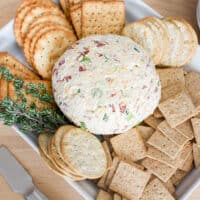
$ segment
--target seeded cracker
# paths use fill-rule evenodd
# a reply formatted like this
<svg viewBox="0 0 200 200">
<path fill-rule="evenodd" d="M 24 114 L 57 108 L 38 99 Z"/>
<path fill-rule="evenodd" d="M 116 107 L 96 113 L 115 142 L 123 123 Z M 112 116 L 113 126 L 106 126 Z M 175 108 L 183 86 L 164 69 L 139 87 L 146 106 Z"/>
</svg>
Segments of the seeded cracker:
<svg viewBox="0 0 200 200">
<path fill-rule="evenodd" d="M 174 96 L 161 103 L 160 102 L 159 108 L 162 113 L 171 127 L 173 128 L 179 125 L 187 120 L 192 117 L 195 113 L 196 112 L 195 107 L 190 97 L 186 91 L 183 91 Z"/>
<path fill-rule="evenodd" d="M 6 96 L 7 98 L 8 95 L 8 81 L 4 80 L 3 77 L 0 77 L 0 102 L 4 100 Z"/>
<path fill-rule="evenodd" d="M 145 142 L 151 137 L 154 132 L 154 129 L 151 127 L 145 126 L 139 125 L 141 126 L 137 126 L 136 128 L 139 133 L 142 137 L 144 142 Z"/>
<path fill-rule="evenodd" d="M 82 35 L 83 37 L 94 34 L 106 34 L 110 33 L 115 34 L 120 34 L 125 22 L 125 3 L 122 1 L 84 1 L 82 4 Z"/>
<path fill-rule="evenodd" d="M 198 146 L 200 146 L 200 119 L 198 118 L 192 118 L 191 120 L 194 132 L 195 139 Z"/>
<path fill-rule="evenodd" d="M 188 173 L 193 167 L 193 162 L 194 158 L 193 157 L 193 153 L 191 152 L 187 159 L 185 161 L 182 167 L 179 167 L 179 169 L 180 169 L 187 172 Z"/>
<path fill-rule="evenodd" d="M 136 129 L 132 129 L 122 134 L 118 135 L 114 137 L 110 140 L 114 151 L 119 157 L 128 161 L 130 161 L 134 162 L 140 160 L 144 158 L 146 154 L 146 150 L 145 145 L 142 139 L 142 138 Z"/>
<path fill-rule="evenodd" d="M 171 167 L 169 166 L 156 160 L 150 158 L 146 158 L 142 161 L 142 165 L 146 168 L 153 174 L 163 181 L 163 182 L 167 182 L 174 173 L 175 173 L 176 169 L 177 168 Z"/>
<path fill-rule="evenodd" d="M 114 192 L 113 199 L 114 200 L 122 200 L 121 196 L 119 194 L 115 193 Z"/>
<path fill-rule="evenodd" d="M 183 171 L 178 169 L 175 173 L 171 178 L 172 183 L 176 186 L 178 186 L 183 179 L 187 174 L 187 172 Z"/>
<path fill-rule="evenodd" d="M 184 85 L 185 85 L 185 81 L 183 68 L 165 68 L 163 69 L 158 69 L 156 70 L 160 78 L 162 88 L 166 88 L 165 87 L 173 85 L 178 83 Z"/>
<path fill-rule="evenodd" d="M 144 121 L 145 123 L 155 129 L 156 129 L 159 124 L 164 120 L 162 119 L 155 118 L 152 114 L 151 116 L 150 116 L 146 119 Z"/>
<path fill-rule="evenodd" d="M 185 136 L 174 129 L 172 129 L 169 125 L 166 120 L 162 122 L 158 125 L 158 130 L 160 131 L 173 142 L 177 144 L 178 145 L 182 146 L 182 145 L 186 144 L 186 143 L 188 140 Z"/>
<path fill-rule="evenodd" d="M 110 185 L 110 189 L 120 194 L 128 199 L 138 199 L 141 197 L 145 187 L 147 183 L 150 178 L 150 174 L 147 172 L 140 170 L 129 164 L 122 161 L 121 161 L 114 176 Z"/>
<path fill-rule="evenodd" d="M 200 147 L 195 143 L 193 143 L 193 151 L 194 163 L 196 168 L 200 166 Z"/>
<path fill-rule="evenodd" d="M 141 200 L 175 200 L 175 199 L 169 192 L 161 182 L 156 178 L 150 182 L 145 189 L 143 194 Z"/>
<path fill-rule="evenodd" d="M 173 159 L 175 159 L 180 151 L 182 150 L 182 147 L 181 147 L 174 143 L 170 140 L 164 135 L 159 131 L 157 131 L 159 130 L 155 131 L 153 135 L 152 134 L 151 138 L 146 142 L 150 145 L 156 148 L 162 152 L 166 154 Z"/>
<path fill-rule="evenodd" d="M 112 200 L 112 195 L 109 193 L 103 190 L 99 190 L 99 191 L 97 195 L 96 200 Z"/>
</svg>

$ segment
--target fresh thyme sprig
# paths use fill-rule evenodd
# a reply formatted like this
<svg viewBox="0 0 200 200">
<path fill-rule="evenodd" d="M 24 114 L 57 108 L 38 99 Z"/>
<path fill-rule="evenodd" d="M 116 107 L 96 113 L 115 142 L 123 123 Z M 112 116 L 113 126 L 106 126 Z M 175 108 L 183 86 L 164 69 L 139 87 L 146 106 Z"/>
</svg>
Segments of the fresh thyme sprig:
<svg viewBox="0 0 200 200">
<path fill-rule="evenodd" d="M 48 94 L 46 88 L 43 84 L 35 84 L 31 83 L 27 86 L 25 86 L 24 81 L 20 79 L 15 78 L 9 71 L 6 67 L 0 67 L 0 74 L 6 81 L 13 82 L 17 96 L 16 100 L 11 99 L 7 96 L 0 104 L 0 119 L 3 119 L 4 123 L 9 126 L 13 125 L 17 125 L 19 129 L 27 133 L 40 133 L 45 131 L 47 132 L 54 133 L 56 129 L 60 126 L 68 123 L 67 119 L 63 115 L 58 108 L 38 109 L 35 103 L 28 105 L 27 100 L 25 96 L 22 91 L 22 89 L 25 89 L 25 93 L 33 97 L 38 99 L 42 102 L 47 103 L 54 103 L 53 95 Z"/>
</svg>

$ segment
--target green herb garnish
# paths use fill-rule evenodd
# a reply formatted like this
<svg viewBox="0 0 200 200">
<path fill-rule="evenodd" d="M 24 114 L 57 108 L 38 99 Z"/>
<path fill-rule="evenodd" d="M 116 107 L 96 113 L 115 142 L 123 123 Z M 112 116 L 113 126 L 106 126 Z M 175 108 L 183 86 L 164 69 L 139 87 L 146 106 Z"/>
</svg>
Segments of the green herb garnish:
<svg viewBox="0 0 200 200">
<path fill-rule="evenodd" d="M 28 133 L 32 133 L 36 134 L 38 133 L 45 132 L 54 133 L 56 129 L 60 126 L 69 123 L 64 116 L 56 106 L 55 108 L 55 103 L 52 95 L 47 94 L 46 87 L 42 84 L 35 84 L 31 83 L 27 86 L 25 86 L 24 81 L 20 79 L 12 77 L 13 76 L 6 67 L 0 67 L 0 75 L 2 75 L 4 79 L 8 81 L 13 83 L 15 90 L 17 96 L 15 100 L 11 99 L 12 98 L 6 97 L 0 104 L 0 118 L 5 122 L 3 123 L 10 126 L 15 124 L 19 129 Z M 35 103 L 29 104 L 25 94 L 28 94 L 35 98 L 40 100 L 40 102 L 48 103 L 52 103 L 52 108 L 38 108 Z"/>
<path fill-rule="evenodd" d="M 106 114 L 108 113 L 105 113 L 102 119 L 102 120 L 107 122 L 109 118 L 110 117 Z"/>
<path fill-rule="evenodd" d="M 80 122 L 80 126 L 83 130 L 87 130 L 87 128 L 85 122 Z"/>
<path fill-rule="evenodd" d="M 89 57 L 85 56 L 83 56 L 80 62 L 84 62 L 91 63 L 91 59 Z"/>
<path fill-rule="evenodd" d="M 139 49 L 138 49 L 135 47 L 134 46 L 134 50 L 138 52 L 139 53 L 140 53 Z"/>
<path fill-rule="evenodd" d="M 103 91 L 99 88 L 93 88 L 91 91 L 92 97 L 95 98 L 95 97 L 99 98 L 103 95 Z"/>
<path fill-rule="evenodd" d="M 104 54 L 105 62 L 108 62 L 109 60 L 109 58 L 105 55 Z"/>
</svg>

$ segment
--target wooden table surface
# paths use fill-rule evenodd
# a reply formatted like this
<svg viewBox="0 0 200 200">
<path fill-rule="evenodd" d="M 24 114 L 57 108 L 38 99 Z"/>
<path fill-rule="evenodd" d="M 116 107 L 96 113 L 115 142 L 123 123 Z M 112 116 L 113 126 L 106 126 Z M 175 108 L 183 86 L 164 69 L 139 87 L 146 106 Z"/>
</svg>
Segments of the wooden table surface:
<svg viewBox="0 0 200 200">
<path fill-rule="evenodd" d="M 78 193 L 73 189 L 61 178 L 55 174 L 47 167 L 43 161 L 23 139 L 15 133 L 15 131 L 10 128 L 5 126 L 0 123 L 0 145 L 6 146 L 16 157 L 29 172 L 33 178 L 34 182 L 38 188 L 48 196 L 50 200 L 80 200 L 82 199 Z M 200 35 L 197 26 L 195 13 L 197 0 L 169 0 L 165 1 L 159 0 L 144 0 L 151 6 L 165 16 L 180 16 L 184 18 L 190 22 L 195 28 L 198 32 L 198 35 Z M 22 0 L 0 0 L 0 27 L 3 27 L 15 14 L 16 9 Z M 24 198 L 19 195 L 12 192 L 9 187 L 6 183 L 4 179 L 0 176 L 0 199 L 9 200 L 21 200 Z M 200 188 L 198 188 L 192 195 L 188 200 L 200 200 Z"/>
</svg>

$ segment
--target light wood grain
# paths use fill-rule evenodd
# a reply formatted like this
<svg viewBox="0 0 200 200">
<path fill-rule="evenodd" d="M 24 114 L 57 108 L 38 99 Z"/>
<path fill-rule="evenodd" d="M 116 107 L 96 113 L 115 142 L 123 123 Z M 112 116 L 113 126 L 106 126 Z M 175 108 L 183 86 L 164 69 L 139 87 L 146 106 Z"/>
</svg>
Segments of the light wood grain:
<svg viewBox="0 0 200 200">
<path fill-rule="evenodd" d="M 24 142 L 22 138 L 15 133 L 15 131 L 8 127 L 4 126 L 0 122 L 0 145 L 7 146 L 10 150 L 29 172 L 32 175 L 34 182 L 40 190 L 44 192 L 49 198 L 51 200 L 80 200 L 82 199 L 77 192 L 72 189 L 64 180 L 52 172 L 46 165 L 43 161 L 32 149 L 28 144 Z M 195 14 L 196 4 L 196 0 L 169 0 L 165 1 L 159 0 L 144 0 L 150 5 L 162 14 L 162 15 L 167 16 L 171 15 L 184 17 L 187 20 L 195 27 L 198 32 Z M 0 27 L 6 24 L 15 14 L 17 7 L 23 0 L 0 0 Z M 13 193 L 8 186 L 3 178 L 0 175 L 0 199 L 9 200 L 21 200 L 24 198 L 17 194 Z M 188 200 L 200 200 L 200 188 L 198 188 L 192 195 Z"/>
</svg>

